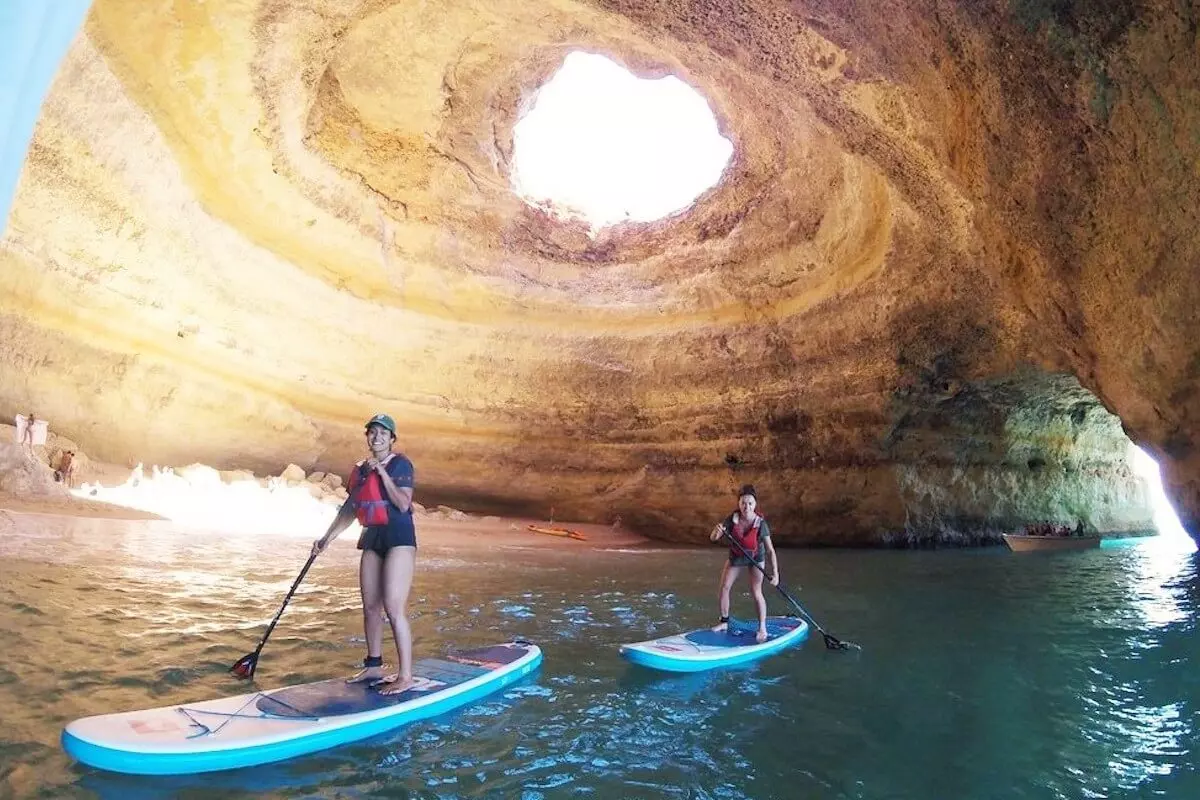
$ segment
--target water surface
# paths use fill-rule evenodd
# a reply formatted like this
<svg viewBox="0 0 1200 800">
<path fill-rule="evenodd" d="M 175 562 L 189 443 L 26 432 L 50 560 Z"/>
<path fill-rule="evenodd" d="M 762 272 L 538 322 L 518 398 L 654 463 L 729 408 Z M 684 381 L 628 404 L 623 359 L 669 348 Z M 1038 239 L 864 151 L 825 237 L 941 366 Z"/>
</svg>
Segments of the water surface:
<svg viewBox="0 0 1200 800">
<path fill-rule="evenodd" d="M 57 743 L 62 726 L 80 716 L 202 700 L 245 691 L 225 670 L 255 644 L 307 556 L 308 539 L 234 536 L 181 531 L 168 524 L 46 518 L 0 532 L 0 797 L 97 798 L 339 797 L 348 798 L 975 798 L 1200 797 L 1196 762 L 1198 726 L 1197 556 L 1158 542 L 1072 554 L 1016 556 L 1000 549 L 928 552 L 784 551 L 784 579 L 830 633 L 863 644 L 862 653 L 828 652 L 818 638 L 756 666 L 687 676 L 660 675 L 621 661 L 617 645 L 712 622 L 718 549 L 605 551 L 506 547 L 482 552 L 423 543 L 412 611 L 417 657 L 524 636 L 544 647 L 545 661 L 537 675 L 474 706 L 360 743 L 271 766 L 169 779 L 113 775 L 76 765 Z M 348 673 L 363 655 L 353 544 L 339 542 L 311 571 L 264 651 L 257 678 L 262 689 Z M 749 599 L 735 599 L 735 613 L 749 614 Z"/>
</svg>

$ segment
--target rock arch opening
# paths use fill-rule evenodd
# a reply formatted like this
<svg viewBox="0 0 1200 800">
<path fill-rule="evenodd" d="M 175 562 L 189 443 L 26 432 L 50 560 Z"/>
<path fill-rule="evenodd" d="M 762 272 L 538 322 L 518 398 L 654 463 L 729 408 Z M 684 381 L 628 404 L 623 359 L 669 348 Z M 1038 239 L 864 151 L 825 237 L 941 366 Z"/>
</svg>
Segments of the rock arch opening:
<svg viewBox="0 0 1200 800">
<path fill-rule="evenodd" d="M 905 516 L 904 530 L 884 537 L 899 546 L 998 542 L 1001 533 L 1018 532 L 1030 524 L 1077 526 L 1112 537 L 1160 534 L 1186 537 L 1163 492 L 1156 464 L 1127 437 L 1119 419 L 1107 410 L 1099 399 L 1070 375 L 1028 372 L 990 380 L 968 381 L 898 397 L 899 424 L 889 433 L 888 442 Z"/>
<path fill-rule="evenodd" d="M 1143 449 L 1131 442 L 1130 462 L 1133 469 L 1146 483 L 1150 499 L 1154 525 L 1160 535 L 1170 539 L 1193 544 L 1192 540 L 1182 524 L 1165 490 L 1159 465 L 1155 459 Z"/>
<path fill-rule="evenodd" d="M 653 222 L 688 208 L 706 191 L 718 183 L 733 154 L 733 144 L 721 134 L 710 106 L 702 95 L 675 76 L 644 80 L 603 56 L 576 50 L 568 55 L 559 71 L 539 89 L 532 107 L 513 128 L 513 189 L 527 202 L 563 219 L 584 220 L 593 231 L 622 222 Z"/>
</svg>

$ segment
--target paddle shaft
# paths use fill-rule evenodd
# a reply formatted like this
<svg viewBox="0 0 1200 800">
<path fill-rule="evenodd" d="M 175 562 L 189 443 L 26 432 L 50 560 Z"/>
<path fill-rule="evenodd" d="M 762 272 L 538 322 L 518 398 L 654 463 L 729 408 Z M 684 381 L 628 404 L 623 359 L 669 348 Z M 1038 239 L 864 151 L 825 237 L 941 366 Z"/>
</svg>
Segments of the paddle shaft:
<svg viewBox="0 0 1200 800">
<path fill-rule="evenodd" d="M 287 594 L 279 610 L 268 627 L 262 639 L 254 652 L 255 661 L 256 660 L 272 632 L 298 587 L 314 562 L 319 553 L 314 552 L 310 556 L 303 568 L 295 580 Z"/>
</svg>

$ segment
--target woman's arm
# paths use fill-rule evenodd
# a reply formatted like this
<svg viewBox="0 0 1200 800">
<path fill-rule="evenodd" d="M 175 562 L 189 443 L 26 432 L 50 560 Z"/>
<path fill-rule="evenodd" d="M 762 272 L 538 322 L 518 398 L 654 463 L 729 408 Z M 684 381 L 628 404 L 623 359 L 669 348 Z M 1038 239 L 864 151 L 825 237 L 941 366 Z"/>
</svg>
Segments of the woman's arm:
<svg viewBox="0 0 1200 800">
<path fill-rule="evenodd" d="M 763 538 L 769 567 L 767 571 L 767 577 L 772 586 L 777 586 L 780 580 L 777 556 L 770 537 Z"/>
<path fill-rule="evenodd" d="M 321 552 L 346 529 L 355 517 L 355 510 L 352 495 L 348 495 L 324 535 L 313 543 L 313 551 L 314 555 Z"/>
<path fill-rule="evenodd" d="M 722 536 L 730 531 L 733 524 L 733 516 L 732 514 L 716 525 L 710 534 L 710 541 L 717 542 L 722 538 Z"/>
</svg>

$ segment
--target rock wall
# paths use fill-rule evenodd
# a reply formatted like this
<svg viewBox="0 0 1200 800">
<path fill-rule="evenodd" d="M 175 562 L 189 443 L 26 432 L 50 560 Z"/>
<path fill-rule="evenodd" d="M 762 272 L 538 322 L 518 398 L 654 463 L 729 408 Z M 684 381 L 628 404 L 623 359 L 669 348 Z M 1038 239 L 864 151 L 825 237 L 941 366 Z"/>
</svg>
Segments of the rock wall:
<svg viewBox="0 0 1200 800">
<path fill-rule="evenodd" d="M 396 415 L 426 503 L 607 522 L 618 516 L 645 534 L 682 540 L 700 537 L 743 479 L 758 483 L 784 542 L 865 543 L 953 538 L 989 539 L 996 524 L 1064 511 L 1063 502 L 1012 503 L 1005 481 L 1014 438 L 996 438 L 995 420 L 1025 413 L 1026 399 L 980 421 L 972 404 L 906 406 L 905 393 L 993 386 L 1028 374 L 1071 375 L 1160 460 L 1185 525 L 1200 525 L 1200 342 L 1197 217 L 1200 206 L 1200 60 L 1194 11 L 1188 2 L 930 2 L 734 0 L 659 3 L 357 0 L 176 3 L 97 0 L 46 101 L 0 250 L 0 414 L 33 408 L 102 461 L 191 462 L 275 472 L 288 463 L 339 473 L 361 452 L 361 421 L 380 409 Z M 508 187 L 513 125 L 539 86 L 574 47 L 607 54 L 642 74 L 675 73 L 706 94 L 736 152 L 722 182 L 686 212 L 656 223 L 619 225 L 596 236 L 523 204 Z M 1125 503 L 1046 470 L 1019 485 L 1049 499 L 1077 492 L 1104 525 L 1134 526 L 1141 502 L 1132 488 Z M 986 442 L 968 492 L 922 493 L 943 479 L 927 470 L 964 435 Z M 1122 468 L 1079 435 L 1055 463 Z"/>
<path fill-rule="evenodd" d="M 66 499 L 69 495 L 67 488 L 55 480 L 53 471 L 32 453 L 20 445 L 0 442 L 0 493 L 21 497 L 37 498 Z"/>
<path fill-rule="evenodd" d="M 999 544 L 1001 533 L 1019 531 L 1030 521 L 1040 521 L 1109 534 L 1153 532 L 1153 509 L 1147 482 L 1132 470 L 1131 445 L 1118 418 L 1108 412 L 1073 377 L 1027 373 L 1010 378 L 951 386 L 941 392 L 898 392 L 896 424 L 885 439 L 889 459 L 896 464 L 896 476 L 906 517 L 905 530 L 881 532 L 882 539 L 898 544 L 913 545 L 991 540 Z"/>
</svg>

